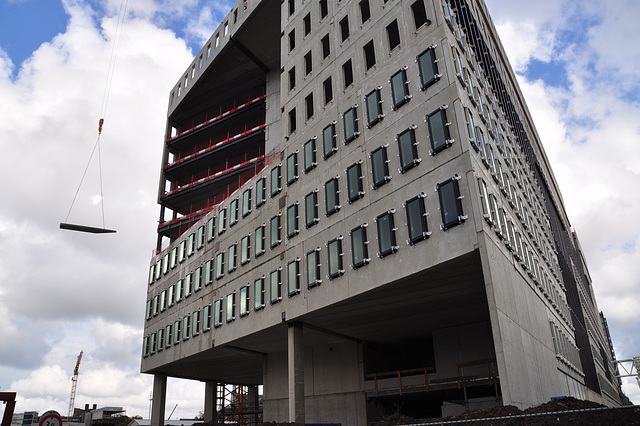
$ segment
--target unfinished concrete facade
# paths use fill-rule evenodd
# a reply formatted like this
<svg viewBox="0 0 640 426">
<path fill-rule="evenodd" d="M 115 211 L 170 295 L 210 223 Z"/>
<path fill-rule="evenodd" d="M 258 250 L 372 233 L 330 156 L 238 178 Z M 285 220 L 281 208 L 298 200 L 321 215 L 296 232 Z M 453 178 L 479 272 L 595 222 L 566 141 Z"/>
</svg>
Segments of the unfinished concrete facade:
<svg viewBox="0 0 640 426">
<path fill-rule="evenodd" d="M 157 254 L 151 262 L 141 371 L 154 375 L 153 424 L 162 424 L 167 376 L 207 382 L 205 418 L 213 419 L 216 409 L 214 383 L 249 386 L 257 404 L 256 386 L 263 385 L 263 420 L 362 425 L 401 406 L 405 415 L 436 416 L 504 404 L 526 407 L 547 401 L 553 396 L 570 395 L 612 405 L 619 403 L 620 385 L 614 378 L 613 353 L 599 317 L 586 265 L 539 138 L 485 6 L 481 0 L 285 0 L 237 2 L 171 92 L 159 196 L 161 208 Z"/>
</svg>

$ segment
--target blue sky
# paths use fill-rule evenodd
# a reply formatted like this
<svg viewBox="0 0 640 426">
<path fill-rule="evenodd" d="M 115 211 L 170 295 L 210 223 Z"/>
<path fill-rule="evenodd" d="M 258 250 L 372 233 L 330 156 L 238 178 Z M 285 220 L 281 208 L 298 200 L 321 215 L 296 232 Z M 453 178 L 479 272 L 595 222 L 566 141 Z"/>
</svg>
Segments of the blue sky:
<svg viewBox="0 0 640 426">
<path fill-rule="evenodd" d="M 64 219 L 93 145 L 120 0 L 0 0 L 0 128 L 3 165 L 0 169 L 3 197 L 0 213 L 0 389 L 19 392 L 18 411 L 55 409 L 66 413 L 73 369 L 79 350 L 84 350 L 76 404 L 123 405 L 129 414 L 147 416 L 151 378 L 139 373 L 147 267 L 155 244 L 156 192 L 168 93 L 232 4 L 206 0 L 129 0 L 102 139 L 102 154 L 106 225 L 119 233 L 98 238 L 76 233 L 60 233 L 57 225 Z M 607 316 L 618 358 L 640 356 L 640 225 L 636 212 L 640 211 L 640 116 L 640 45 L 636 40 L 636 19 L 640 14 L 638 0 L 537 0 L 486 0 L 534 120 L 588 262 L 599 309 Z M 192 417 L 202 409 L 203 385 L 173 380 L 168 385 L 167 410 L 178 404 L 174 417 Z M 91 167 L 69 221 L 101 226 L 95 167 Z M 624 389 L 635 402 L 640 404 L 640 389 L 635 381 L 626 379 Z"/>
</svg>

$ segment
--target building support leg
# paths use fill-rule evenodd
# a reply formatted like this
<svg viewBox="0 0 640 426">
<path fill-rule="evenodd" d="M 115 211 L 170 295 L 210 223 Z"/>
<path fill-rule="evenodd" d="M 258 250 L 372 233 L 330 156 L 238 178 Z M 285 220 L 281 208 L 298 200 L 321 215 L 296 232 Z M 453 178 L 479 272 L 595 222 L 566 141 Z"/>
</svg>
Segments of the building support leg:
<svg viewBox="0 0 640 426">
<path fill-rule="evenodd" d="M 289 421 L 292 422 L 305 423 L 304 395 L 304 356 L 303 333 L 303 327 L 301 323 L 290 323 L 288 330 L 288 379 L 289 401 Z"/>
<path fill-rule="evenodd" d="M 166 401 L 166 397 L 167 375 L 159 374 L 154 375 L 151 420 L 151 424 L 155 426 L 164 426 L 164 420 Z"/>
<path fill-rule="evenodd" d="M 205 390 L 204 413 L 204 419 L 203 419 L 205 423 L 217 423 L 217 395 L 218 383 L 214 381 L 207 381 L 205 384 Z"/>
<path fill-rule="evenodd" d="M 248 409 L 250 413 L 249 419 L 249 425 L 257 425 L 258 423 L 259 398 L 258 391 L 258 386 L 248 386 Z"/>
</svg>

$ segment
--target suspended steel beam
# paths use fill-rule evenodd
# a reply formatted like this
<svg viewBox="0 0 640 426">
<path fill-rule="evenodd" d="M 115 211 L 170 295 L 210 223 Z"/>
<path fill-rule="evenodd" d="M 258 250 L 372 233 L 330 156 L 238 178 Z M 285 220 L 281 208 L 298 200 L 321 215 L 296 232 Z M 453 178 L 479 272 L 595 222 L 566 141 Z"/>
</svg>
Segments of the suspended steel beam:
<svg viewBox="0 0 640 426">
<path fill-rule="evenodd" d="M 115 230 L 104 228 L 86 226 L 66 223 L 60 223 L 60 229 L 67 230 L 82 232 L 98 234 L 109 233 L 116 233 L 117 231 Z"/>
</svg>

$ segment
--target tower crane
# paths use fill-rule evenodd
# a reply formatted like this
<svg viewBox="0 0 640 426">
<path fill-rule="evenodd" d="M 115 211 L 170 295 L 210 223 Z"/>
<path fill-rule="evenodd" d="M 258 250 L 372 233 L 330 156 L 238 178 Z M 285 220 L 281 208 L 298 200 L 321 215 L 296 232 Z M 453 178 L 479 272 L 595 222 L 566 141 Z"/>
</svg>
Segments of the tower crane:
<svg viewBox="0 0 640 426">
<path fill-rule="evenodd" d="M 82 349 L 78 356 L 72 379 L 72 387 L 71 391 L 69 409 L 68 416 L 70 419 L 73 415 L 75 398 L 76 394 L 77 384 L 79 372 L 79 368 L 83 353 Z"/>
</svg>

